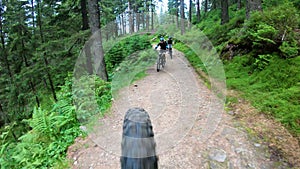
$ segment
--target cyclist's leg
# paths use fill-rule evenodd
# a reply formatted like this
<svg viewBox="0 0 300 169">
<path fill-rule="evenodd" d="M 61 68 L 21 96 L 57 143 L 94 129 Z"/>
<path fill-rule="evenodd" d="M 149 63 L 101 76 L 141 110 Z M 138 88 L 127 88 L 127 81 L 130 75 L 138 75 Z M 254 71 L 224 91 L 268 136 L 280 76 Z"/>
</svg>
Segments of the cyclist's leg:
<svg viewBox="0 0 300 169">
<path fill-rule="evenodd" d="M 172 44 L 168 44 L 169 56 L 170 54 L 171 60 L 172 58 Z"/>
</svg>

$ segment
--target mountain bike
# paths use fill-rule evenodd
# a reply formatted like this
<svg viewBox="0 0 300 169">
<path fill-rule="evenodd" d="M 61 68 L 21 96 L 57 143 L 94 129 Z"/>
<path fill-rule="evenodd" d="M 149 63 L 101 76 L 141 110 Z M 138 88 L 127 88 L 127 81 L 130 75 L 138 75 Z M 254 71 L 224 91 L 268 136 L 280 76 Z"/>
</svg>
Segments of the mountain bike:
<svg viewBox="0 0 300 169">
<path fill-rule="evenodd" d="M 166 51 L 167 50 L 160 50 L 159 55 L 157 61 L 157 72 L 158 72 L 163 68 L 165 67 L 166 61 L 166 53 L 165 55 Z"/>
<path fill-rule="evenodd" d="M 169 50 L 169 54 L 171 59 L 172 59 L 172 48 L 167 49 Z"/>
</svg>

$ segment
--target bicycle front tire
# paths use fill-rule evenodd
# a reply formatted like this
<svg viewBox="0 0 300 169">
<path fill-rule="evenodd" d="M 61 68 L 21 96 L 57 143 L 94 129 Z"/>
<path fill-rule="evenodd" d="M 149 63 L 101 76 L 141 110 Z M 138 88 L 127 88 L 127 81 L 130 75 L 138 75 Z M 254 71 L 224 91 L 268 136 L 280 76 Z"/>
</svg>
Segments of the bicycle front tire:
<svg viewBox="0 0 300 169">
<path fill-rule="evenodd" d="M 157 72 L 161 71 L 160 70 L 161 62 L 161 58 L 159 56 L 157 63 Z"/>
<path fill-rule="evenodd" d="M 161 62 L 163 69 L 165 67 L 166 61 L 166 55 L 164 54 L 163 53 Z"/>
</svg>

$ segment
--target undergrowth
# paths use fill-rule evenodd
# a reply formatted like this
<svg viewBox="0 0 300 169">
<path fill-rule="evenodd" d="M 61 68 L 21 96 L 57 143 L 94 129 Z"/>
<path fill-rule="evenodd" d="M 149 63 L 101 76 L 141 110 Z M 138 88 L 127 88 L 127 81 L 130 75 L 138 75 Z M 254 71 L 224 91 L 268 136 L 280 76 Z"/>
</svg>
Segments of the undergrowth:
<svg viewBox="0 0 300 169">
<path fill-rule="evenodd" d="M 246 99 L 250 100 L 253 105 L 263 112 L 273 116 L 277 120 L 281 122 L 285 126 L 295 135 L 299 137 L 300 133 L 300 112 L 299 114 L 300 106 L 300 57 L 288 59 L 282 59 L 277 56 L 272 58 L 267 66 L 265 66 L 263 70 L 257 70 L 252 73 L 252 66 L 248 64 L 250 56 L 235 57 L 232 61 L 226 63 L 225 65 L 227 80 L 227 85 L 229 88 L 238 90 L 243 92 Z"/>
<path fill-rule="evenodd" d="M 252 12 L 250 20 L 245 20 L 245 9 L 237 10 L 235 6 L 230 6 L 230 22 L 224 25 L 216 24 L 219 23 L 219 10 L 213 10 L 204 15 L 201 23 L 197 24 L 197 28 L 205 34 L 211 40 L 220 56 L 223 60 L 226 76 L 227 87 L 239 91 L 243 93 L 242 97 L 248 100 L 261 112 L 269 115 L 276 120 L 281 122 L 295 137 L 300 138 L 300 132 L 300 62 L 299 33 L 296 31 L 300 24 L 298 17 L 299 13 L 295 5 L 287 1 L 283 1 L 274 5 L 269 5 L 265 7 L 263 12 Z M 202 64 L 188 47 L 183 44 L 177 44 L 174 46 L 185 54 L 193 67 L 198 68 Z M 230 45 L 234 48 L 229 49 Z M 231 57 L 224 57 L 227 55 Z"/>
<path fill-rule="evenodd" d="M 66 158 L 67 148 L 73 143 L 76 137 L 88 134 L 80 129 L 80 125 L 89 123 L 94 117 L 98 117 L 107 111 L 111 105 L 112 95 L 111 90 L 112 81 L 105 82 L 95 75 L 83 76 L 76 80 L 80 83 L 74 84 L 72 73 L 69 73 L 57 92 L 58 98 L 57 102 L 52 101 L 49 93 L 44 93 L 40 108 L 33 107 L 33 114 L 31 118 L 23 120 L 21 124 L 11 123 L 3 128 L 1 128 L 0 143 L 0 168 L 69 168 Z M 143 68 L 148 67 L 142 63 L 151 63 L 151 52 L 141 52 L 137 55 L 133 55 L 134 52 L 151 48 L 149 40 L 151 37 L 144 35 L 135 35 L 122 40 L 113 47 L 108 52 L 106 56 L 110 80 L 119 72 L 133 71 L 134 66 L 139 66 Z M 144 69 L 138 69 L 131 79 L 131 82 L 145 76 Z M 22 133 L 16 133 L 15 130 L 20 127 L 24 128 Z M 123 60 L 132 56 L 137 56 L 126 61 Z M 121 69 L 116 71 L 117 66 Z M 120 84 L 125 81 L 119 81 Z"/>
</svg>

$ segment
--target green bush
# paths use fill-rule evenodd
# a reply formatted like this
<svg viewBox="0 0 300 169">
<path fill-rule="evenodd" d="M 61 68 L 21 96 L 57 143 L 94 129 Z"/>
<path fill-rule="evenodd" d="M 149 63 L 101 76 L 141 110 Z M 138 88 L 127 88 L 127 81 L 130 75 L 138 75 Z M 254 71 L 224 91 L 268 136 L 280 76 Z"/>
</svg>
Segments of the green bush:
<svg viewBox="0 0 300 169">
<path fill-rule="evenodd" d="M 60 101 L 55 104 L 52 111 L 48 111 L 40 109 L 35 108 L 32 119 L 26 120 L 26 121 L 30 126 L 33 129 L 19 138 L 19 142 L 8 142 L 1 146 L 1 158 L 0 162 L 1 168 L 50 168 L 56 166 L 64 160 L 68 146 L 72 144 L 74 140 L 78 135 L 83 134 L 79 128 L 79 124 L 76 118 L 75 110 L 74 106 L 70 105 L 67 101 Z"/>
<path fill-rule="evenodd" d="M 292 3 L 287 2 L 275 7 L 265 9 L 264 12 L 257 12 L 251 13 L 251 16 L 249 20 L 245 22 L 245 26 L 244 31 L 245 35 L 243 36 L 236 37 L 239 42 L 250 42 L 251 48 L 257 55 L 270 53 L 275 52 L 279 52 L 283 58 L 294 57 L 298 55 L 299 47 L 294 43 L 298 40 L 294 32 L 299 26 L 299 19 L 297 10 Z"/>
<path fill-rule="evenodd" d="M 111 85 L 113 94 L 119 90 L 120 89 L 129 85 L 134 81 L 143 77 L 144 77 L 145 73 L 144 73 L 146 69 L 150 66 L 154 65 L 158 55 L 158 53 L 152 49 L 146 49 L 148 50 L 139 51 L 134 53 L 130 55 L 121 63 L 119 65 L 112 78 L 112 83 Z"/>
<path fill-rule="evenodd" d="M 111 74 L 118 65 L 128 56 L 133 53 L 137 51 L 151 48 L 151 44 L 148 35 L 134 35 L 124 39 L 119 42 L 108 51 L 105 55 L 105 59 L 107 67 L 107 71 Z"/>
<path fill-rule="evenodd" d="M 106 82 L 96 75 L 85 75 L 74 81 L 72 88 L 67 88 L 68 92 L 72 92 L 72 99 L 75 105 L 77 114 L 77 117 L 80 122 L 85 123 L 89 122 L 92 117 L 96 115 L 103 115 L 108 108 L 110 107 L 111 103 L 111 91 L 110 82 Z"/>
<path fill-rule="evenodd" d="M 273 27 L 264 23 L 260 23 L 255 31 L 251 32 L 251 31 L 249 32 L 250 38 L 251 39 L 253 44 L 253 48 L 262 48 L 262 49 L 267 46 L 268 47 L 275 45 L 276 43 L 274 40 L 277 34 L 278 30 L 277 30 Z"/>
<path fill-rule="evenodd" d="M 247 56 L 234 57 L 233 60 L 224 62 L 228 88 L 235 89 L 242 91 L 246 99 L 250 100 L 253 105 L 263 112 L 272 115 L 277 120 L 287 127 L 294 135 L 299 136 L 300 134 L 300 123 L 299 125 L 300 114 L 298 113 L 300 108 L 299 103 L 300 97 L 300 56 L 293 58 L 282 59 L 280 56 L 273 54 L 268 54 L 264 55 L 260 55 L 260 59 L 257 64 L 258 71 L 253 71 L 253 66 L 252 66 L 253 58 L 251 55 Z"/>
<path fill-rule="evenodd" d="M 81 88 L 78 90 L 73 91 L 72 74 L 69 74 L 65 81 L 65 85 L 61 86 L 61 90 L 57 93 L 59 101 L 53 104 L 51 109 L 48 110 L 40 108 L 34 108 L 32 118 L 27 120 L 23 120 L 24 123 L 30 126 L 31 130 L 20 137 L 17 142 L 8 138 L 12 136 L 13 123 L 11 126 L 7 126 L 5 130 L 1 135 L 1 140 L 2 142 L 0 148 L 1 152 L 0 157 L 0 164 L 1 168 L 54 168 L 59 166 L 59 168 L 66 167 L 65 158 L 67 149 L 79 135 L 86 135 L 79 128 L 80 124 L 78 120 L 82 120 L 83 116 L 87 119 L 95 114 L 85 114 L 84 106 L 87 106 L 94 107 L 90 104 L 96 104 L 97 109 L 103 112 L 110 107 L 111 97 L 110 82 L 105 82 L 98 77 L 83 76 L 81 79 L 82 86 L 88 89 Z M 81 108 L 76 108 L 73 104 L 76 97 L 86 98 L 86 94 L 90 94 L 94 96 L 95 100 L 87 100 L 81 103 L 84 105 L 76 105 Z M 88 83 L 93 79 L 92 83 Z M 79 93 L 82 95 L 75 95 Z"/>
<path fill-rule="evenodd" d="M 283 42 L 281 46 L 279 48 L 282 53 L 283 57 L 288 58 L 290 58 L 298 56 L 299 52 L 298 53 L 299 49 L 299 46 L 298 48 L 297 42 L 293 41 L 295 42 L 288 43 L 290 42 Z"/>
<path fill-rule="evenodd" d="M 257 57 L 254 63 L 254 67 L 257 69 L 262 70 L 267 66 L 269 65 L 270 60 L 272 57 L 272 55 L 268 54 L 264 55 L 259 55 L 258 58 Z"/>
</svg>

